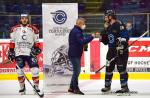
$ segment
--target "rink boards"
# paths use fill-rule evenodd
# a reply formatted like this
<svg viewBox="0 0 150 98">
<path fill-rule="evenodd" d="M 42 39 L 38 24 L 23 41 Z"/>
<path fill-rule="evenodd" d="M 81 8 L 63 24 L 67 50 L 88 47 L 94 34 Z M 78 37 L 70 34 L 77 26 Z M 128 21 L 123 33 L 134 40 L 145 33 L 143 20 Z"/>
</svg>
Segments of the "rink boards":
<svg viewBox="0 0 150 98">
<path fill-rule="evenodd" d="M 129 79 L 134 79 L 150 80 L 150 42 L 149 38 L 143 38 L 138 41 L 132 46 L 129 49 L 130 52 L 129 55 L 128 65 Z M 88 43 L 88 51 L 84 51 L 83 56 L 82 54 L 81 67 L 82 68 L 81 70 L 80 79 L 84 80 L 97 79 L 104 79 L 104 75 L 105 69 L 101 70 L 101 73 L 97 74 L 93 73 L 105 64 L 105 60 L 108 47 L 106 46 L 101 43 L 99 43 L 98 39 L 94 39 L 89 45 Z M 7 57 L 8 45 L 9 40 L 5 40 L 7 39 L 3 40 L 0 40 L 0 76 L 0 80 L 16 80 L 17 78 L 17 76 L 14 63 L 2 64 L 1 63 L 7 61 Z M 38 55 L 40 72 L 40 79 L 43 79 L 43 54 L 39 54 L 41 55 Z M 27 68 L 25 68 L 25 72 L 26 72 L 28 77 L 31 79 L 31 77 L 30 70 Z M 113 79 L 119 79 L 119 75 L 118 72 L 115 72 L 114 75 Z M 137 38 L 131 38 L 129 44 L 136 39 Z M 43 42 L 41 39 L 41 47 L 43 50 Z M 116 71 L 118 70 L 114 70 Z"/>
</svg>

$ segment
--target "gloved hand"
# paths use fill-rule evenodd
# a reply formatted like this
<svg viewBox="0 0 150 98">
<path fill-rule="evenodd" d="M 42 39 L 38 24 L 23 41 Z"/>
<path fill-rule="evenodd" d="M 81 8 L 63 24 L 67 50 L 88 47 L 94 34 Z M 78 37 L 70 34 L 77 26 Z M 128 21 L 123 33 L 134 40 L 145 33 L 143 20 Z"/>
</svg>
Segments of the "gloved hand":
<svg viewBox="0 0 150 98">
<path fill-rule="evenodd" d="M 109 44 L 108 43 L 108 35 L 106 34 L 101 34 L 99 37 L 99 41 L 103 43 L 105 45 Z"/>
<path fill-rule="evenodd" d="M 118 39 L 117 37 L 117 47 L 116 48 L 119 54 L 123 54 L 125 46 L 126 40 L 127 39 L 123 38 L 119 37 Z"/>
<path fill-rule="evenodd" d="M 110 66 L 110 61 L 108 60 L 106 60 L 106 65 L 104 66 L 108 66 L 106 67 Z"/>
<path fill-rule="evenodd" d="M 124 47 L 125 46 L 121 45 L 117 47 L 116 48 L 119 54 L 123 54 L 124 51 Z"/>
<path fill-rule="evenodd" d="M 41 49 L 38 47 L 34 47 L 32 48 L 31 49 L 31 55 L 37 55 L 41 53 Z"/>
<path fill-rule="evenodd" d="M 118 37 L 116 40 L 117 44 L 122 44 L 126 43 L 126 39 L 124 38 Z"/>
<path fill-rule="evenodd" d="M 8 52 L 8 56 L 7 54 L 9 60 L 13 61 L 14 59 L 15 61 L 15 53 L 14 49 L 10 49 Z"/>
</svg>

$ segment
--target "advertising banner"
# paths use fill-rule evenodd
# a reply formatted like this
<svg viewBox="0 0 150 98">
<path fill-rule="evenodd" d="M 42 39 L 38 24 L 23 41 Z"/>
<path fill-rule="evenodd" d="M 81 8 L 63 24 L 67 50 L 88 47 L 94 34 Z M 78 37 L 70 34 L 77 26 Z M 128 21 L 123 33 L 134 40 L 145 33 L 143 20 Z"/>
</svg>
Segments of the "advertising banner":
<svg viewBox="0 0 150 98">
<path fill-rule="evenodd" d="M 75 3 L 43 3 L 42 6 L 43 24 L 43 54 L 44 80 L 44 86 L 46 91 L 51 92 L 57 92 L 62 90 L 63 92 L 65 87 L 67 89 L 71 78 L 72 68 L 72 66 L 68 58 L 68 36 L 70 31 L 74 26 L 78 17 L 78 5 Z"/>
</svg>

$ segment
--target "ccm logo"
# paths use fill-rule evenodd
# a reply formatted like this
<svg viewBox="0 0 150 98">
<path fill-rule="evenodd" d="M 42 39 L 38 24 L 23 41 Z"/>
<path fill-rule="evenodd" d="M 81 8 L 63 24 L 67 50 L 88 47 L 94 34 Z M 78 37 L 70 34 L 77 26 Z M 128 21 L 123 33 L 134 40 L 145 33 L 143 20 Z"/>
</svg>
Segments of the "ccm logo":
<svg viewBox="0 0 150 98">
<path fill-rule="evenodd" d="M 130 52 L 150 52 L 150 46 L 131 46 L 129 49 Z"/>
<path fill-rule="evenodd" d="M 139 41 L 137 42 L 132 46 L 129 47 L 129 56 L 132 57 L 150 57 L 150 41 Z M 129 41 L 129 43 L 130 43 L 130 42 Z"/>
</svg>

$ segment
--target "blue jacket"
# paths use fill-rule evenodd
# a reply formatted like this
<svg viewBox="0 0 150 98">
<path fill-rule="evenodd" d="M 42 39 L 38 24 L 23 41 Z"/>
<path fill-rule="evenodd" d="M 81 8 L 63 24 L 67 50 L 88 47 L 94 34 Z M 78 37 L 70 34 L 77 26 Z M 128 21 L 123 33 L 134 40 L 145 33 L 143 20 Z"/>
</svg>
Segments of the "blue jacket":
<svg viewBox="0 0 150 98">
<path fill-rule="evenodd" d="M 91 41 L 93 38 L 91 35 L 86 36 L 86 39 L 83 34 L 83 30 L 79 27 L 75 25 L 73 29 L 71 31 L 69 35 L 69 47 L 68 56 L 71 57 L 81 57 L 82 55 L 83 50 L 83 46 Z"/>
</svg>

